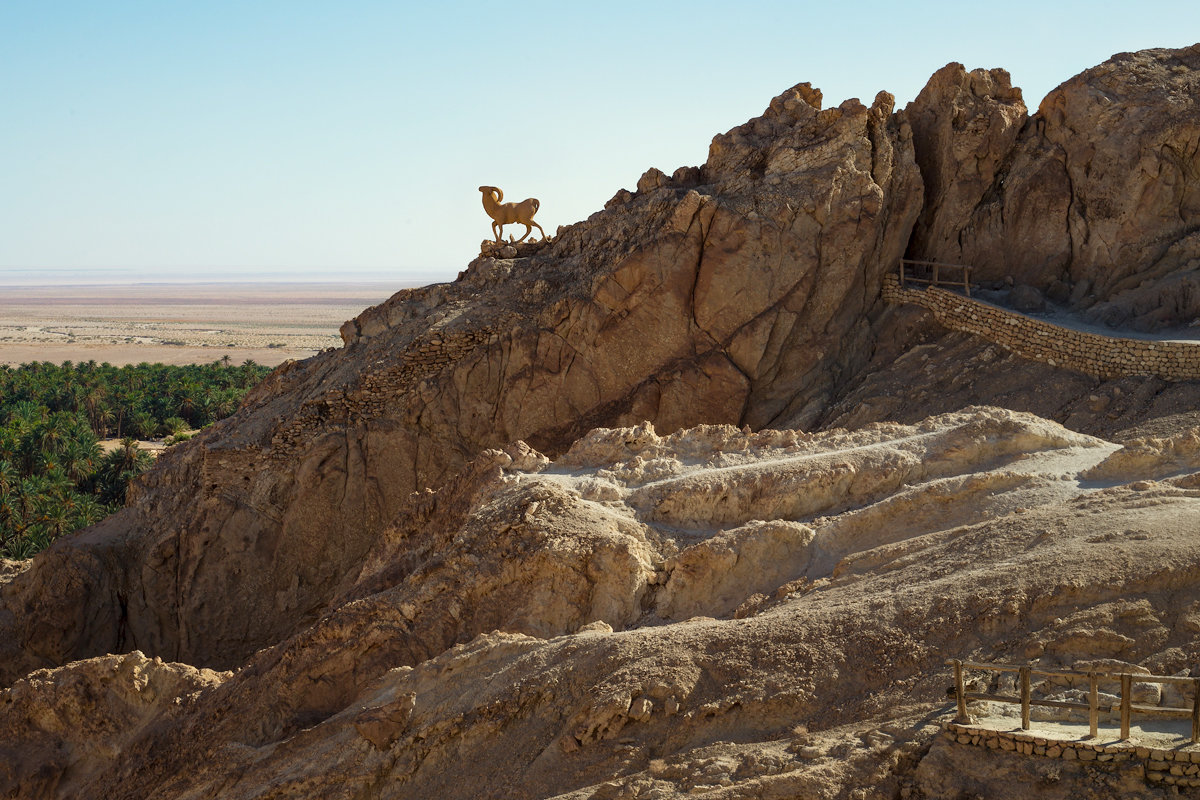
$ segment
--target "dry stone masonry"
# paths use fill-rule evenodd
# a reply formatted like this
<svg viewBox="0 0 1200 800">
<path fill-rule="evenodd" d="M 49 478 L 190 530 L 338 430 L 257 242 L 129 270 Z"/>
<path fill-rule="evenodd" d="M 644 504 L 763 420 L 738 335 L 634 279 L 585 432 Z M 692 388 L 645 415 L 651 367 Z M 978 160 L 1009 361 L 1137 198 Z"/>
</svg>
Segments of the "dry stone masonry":
<svg viewBox="0 0 1200 800">
<path fill-rule="evenodd" d="M 1066 328 L 1019 314 L 939 288 L 915 289 L 901 288 L 897 275 L 889 275 L 883 283 L 883 298 L 888 304 L 911 303 L 929 309 L 939 323 L 948 328 L 981 336 L 1023 357 L 1106 379 L 1127 376 L 1153 375 L 1169 381 L 1200 379 L 1200 344 L 1185 342 L 1144 340 L 1105 336 Z"/>
<path fill-rule="evenodd" d="M 1118 764 L 1129 761 L 1142 761 L 1145 767 L 1145 777 L 1149 782 L 1187 787 L 1200 787 L 1200 745 L 1190 745 L 1180 748 L 1164 748 L 1143 746 L 1130 741 L 1095 743 L 1082 740 L 1065 740 L 1029 732 L 1013 731 L 1001 731 L 969 724 L 950 722 L 943 736 L 956 743 L 1035 756 L 1072 761 Z"/>
</svg>

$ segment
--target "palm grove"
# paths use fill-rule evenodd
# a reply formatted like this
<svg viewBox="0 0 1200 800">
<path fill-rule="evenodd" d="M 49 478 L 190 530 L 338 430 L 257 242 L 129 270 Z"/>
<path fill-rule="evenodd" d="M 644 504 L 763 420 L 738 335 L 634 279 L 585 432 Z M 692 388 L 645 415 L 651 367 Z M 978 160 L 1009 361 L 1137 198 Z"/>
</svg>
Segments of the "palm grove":
<svg viewBox="0 0 1200 800">
<path fill-rule="evenodd" d="M 56 365 L 44 362 L 12 367 L 0 365 L 0 558 L 26 558 L 46 547 L 55 538 L 98 521 L 123 504 L 129 483 L 151 465 L 151 455 L 137 446 L 136 440 L 164 437 L 177 442 L 185 432 L 233 414 L 246 392 L 270 370 L 251 361 L 232 367 L 226 359 L 205 365 L 172 366 L 146 363 L 122 367 L 92 362 Z M 110 437 L 122 440 L 120 446 L 104 454 L 98 440 Z"/>
</svg>

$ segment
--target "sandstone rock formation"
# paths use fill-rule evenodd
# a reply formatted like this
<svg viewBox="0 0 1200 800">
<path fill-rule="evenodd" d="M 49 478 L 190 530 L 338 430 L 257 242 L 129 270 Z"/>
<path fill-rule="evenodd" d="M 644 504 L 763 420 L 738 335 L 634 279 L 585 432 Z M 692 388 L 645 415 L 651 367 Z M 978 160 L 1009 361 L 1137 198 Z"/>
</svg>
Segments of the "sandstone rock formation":
<svg viewBox="0 0 1200 800">
<path fill-rule="evenodd" d="M 404 291 L 343 326 L 344 348 L 276 369 L 234 416 L 162 456 L 120 513 L 23 564 L 0 562 L 0 703 L 0 794 L 48 797 L 667 797 L 710 792 L 720 797 L 953 797 L 1026 788 L 1042 773 L 997 761 L 946 779 L 960 755 L 932 742 L 944 693 L 947 654 L 1068 665 L 1077 659 L 1111 659 L 1164 673 L 1198 663 L 1197 386 L 1128 378 L 1105 382 L 1009 356 L 966 334 L 946 333 L 915 307 L 883 307 L 879 286 L 903 254 L 978 264 L 985 280 L 1013 279 L 1101 316 L 1149 325 L 1184 320 L 1193 311 L 1196 187 L 1196 48 L 1119 56 L 1056 89 L 1032 118 L 1004 72 L 945 67 L 906 111 L 894 112 L 890 95 L 822 110 L 820 92 L 803 83 L 774 98 L 764 115 L 715 138 L 704 166 L 648 172 L 589 219 L 536 243 L 490 245 L 453 283 Z M 1067 770 L 1072 789 L 1136 796 L 1146 787 Z M 971 403 L 1029 408 L 1086 434 L 1031 415 Z"/>
<path fill-rule="evenodd" d="M 127 509 L 82 537 L 63 542 L 1 590 L 7 609 L 38 609 L 0 618 L 6 644 L 0 674 L 7 678 L 88 655 L 133 649 L 184 662 L 226 668 L 313 620 L 347 569 L 368 550 L 409 491 L 441 483 L 481 450 L 522 438 L 553 454 L 595 425 L 651 421 L 665 432 L 707 421 L 765 426 L 782 415 L 804 422 L 815 417 L 843 378 L 867 363 L 872 335 L 867 313 L 878 304 L 880 280 L 902 254 L 920 205 L 921 189 L 907 124 L 883 93 L 870 109 L 853 100 L 822 111 L 818 92 L 803 84 L 777 97 L 764 115 L 716 138 L 704 168 L 647 174 L 636 193 L 515 260 L 481 257 L 454 283 L 403 292 L 344 326 L 345 348 L 278 370 L 234 417 L 163 459 Z"/>
<path fill-rule="evenodd" d="M 1013 280 L 1057 292 L 1077 308 L 1091 308 L 1093 319 L 1148 328 L 1193 322 L 1200 314 L 1196 277 L 1200 258 L 1200 45 L 1178 50 L 1152 50 L 1122 54 L 1067 81 L 1046 96 L 1036 114 L 1025 122 L 1019 90 L 1012 89 L 1003 70 L 966 72 L 959 64 L 942 69 L 909 108 L 928 198 L 910 250 L 913 256 L 975 265 L 980 280 Z M 953 114 L 940 113 L 949 104 Z"/>
<path fill-rule="evenodd" d="M 910 253 L 927 260 L 974 264 L 977 253 L 964 254 L 959 240 L 962 230 L 985 196 L 991 192 L 1028 118 L 1020 89 L 1011 85 L 1009 73 L 1002 69 L 968 71 L 960 64 L 952 62 L 935 73 L 917 97 L 904 109 L 913 130 L 915 149 L 926 192 L 925 202 L 910 245 Z"/>
<path fill-rule="evenodd" d="M 88 784 L 93 775 L 108 769 L 147 735 L 148 729 L 182 718 L 191 708 L 195 698 L 231 675 L 148 659 L 137 651 L 129 654 L 104 656 L 51 671 L 35 671 L 5 690 L 3 698 L 5 712 L 0 727 L 0 790 L 10 797 L 75 797 L 94 794 L 97 788 Z"/>
<path fill-rule="evenodd" d="M 593 431 L 553 463 L 522 445 L 484 453 L 444 488 L 412 497 L 315 625 L 253 656 L 237 673 L 216 673 L 148 660 L 140 654 L 96 658 L 22 678 L 0 696 L 0 792 L 42 797 L 563 797 L 679 796 L 710 791 L 725 797 L 794 796 L 843 797 L 868 786 L 874 797 L 920 788 L 929 797 L 953 797 L 961 785 L 921 759 L 937 726 L 919 718 L 944 701 L 946 653 L 1066 665 L 1104 657 L 1174 671 L 1200 660 L 1194 625 L 1200 541 L 1182 522 L 1197 513 L 1195 438 L 1122 448 L 1025 414 L 981 408 L 902 425 L 810 434 L 709 426 L 659 437 L 650 426 Z"/>
</svg>

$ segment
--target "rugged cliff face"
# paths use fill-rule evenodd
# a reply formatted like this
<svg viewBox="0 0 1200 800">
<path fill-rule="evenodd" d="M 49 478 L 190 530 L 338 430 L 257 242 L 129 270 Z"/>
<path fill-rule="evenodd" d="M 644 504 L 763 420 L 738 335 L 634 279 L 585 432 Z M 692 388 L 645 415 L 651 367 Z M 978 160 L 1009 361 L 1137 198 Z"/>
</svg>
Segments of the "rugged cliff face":
<svg viewBox="0 0 1200 800">
<path fill-rule="evenodd" d="M 1046 97 L 1035 115 L 1026 119 L 1019 90 L 1013 89 L 1004 70 L 966 72 L 961 65 L 950 65 L 937 73 L 919 97 L 906 109 L 912 123 L 928 199 L 910 251 L 912 256 L 975 265 L 980 280 L 1012 280 L 1043 289 L 1100 321 L 1148 328 L 1191 323 L 1200 313 L 1200 293 L 1196 278 L 1200 257 L 1200 47 L 1124 53 L 1063 83 Z"/>
<path fill-rule="evenodd" d="M 163 460 L 125 511 L 83 536 L 61 543 L 5 588 L 7 645 L 5 676 L 90 655 L 132 649 L 224 669 L 314 619 L 346 571 L 363 556 L 409 492 L 444 481 L 481 449 L 523 439 L 553 454 L 594 426 L 651 421 L 664 432 L 708 421 L 764 427 L 782 418 L 810 422 L 829 401 L 838 385 L 868 362 L 881 278 L 902 254 L 921 203 L 921 189 L 908 126 L 883 93 L 870 109 L 853 100 L 822 111 L 819 93 L 803 83 L 774 99 L 764 115 L 715 139 L 704 167 L 678 170 L 671 179 L 654 169 L 592 218 L 562 231 L 552 244 L 524 248 L 525 258 L 478 258 L 455 283 L 402 292 L 346 325 L 344 348 L 277 371 L 234 417 Z"/>
<path fill-rule="evenodd" d="M 904 109 L 913 129 L 915 149 L 926 192 L 925 203 L 909 247 L 913 257 L 952 263 L 977 263 L 966 260 L 959 239 L 967 220 L 992 190 L 1028 118 L 1020 89 L 1011 86 L 1009 74 L 1001 69 L 968 71 L 959 63 L 951 63 L 934 74 L 917 98 Z"/>
<path fill-rule="evenodd" d="M 490 246 L 453 283 L 402 292 L 343 326 L 344 347 L 275 371 L 235 416 L 163 456 L 120 513 L 25 564 L 0 563 L 0 735 L 0 790 L 42 796 L 549 796 L 664 796 L 740 784 L 740 796 L 833 795 L 852 785 L 952 796 L 962 787 L 912 777 L 928 737 L 921 719 L 937 703 L 945 652 L 1064 659 L 1089 630 L 1104 630 L 1100 655 L 1177 670 L 1199 656 L 1190 635 L 1198 559 L 1192 539 L 1173 535 L 1195 511 L 1196 436 L 1165 426 L 1172 438 L 1117 446 L 1011 410 L 983 409 L 925 419 L 976 400 L 1030 408 L 1095 434 L 1154 424 L 1194 405 L 1195 388 L 1127 379 L 1105 383 L 995 353 L 976 339 L 939 330 L 917 311 L 882 307 L 880 281 L 904 254 L 977 264 L 982 279 L 1028 283 L 1100 316 L 1152 325 L 1193 316 L 1200 137 L 1195 110 L 1200 48 L 1121 55 L 1056 89 L 1032 118 L 1003 70 L 941 69 L 906 111 L 894 112 L 890 95 L 822 110 L 820 93 L 803 83 L 776 97 L 763 115 L 715 138 L 704 166 L 648 172 L 599 212 L 544 243 Z M 891 417 L 914 423 L 812 434 L 764 430 L 859 425 Z"/>
</svg>

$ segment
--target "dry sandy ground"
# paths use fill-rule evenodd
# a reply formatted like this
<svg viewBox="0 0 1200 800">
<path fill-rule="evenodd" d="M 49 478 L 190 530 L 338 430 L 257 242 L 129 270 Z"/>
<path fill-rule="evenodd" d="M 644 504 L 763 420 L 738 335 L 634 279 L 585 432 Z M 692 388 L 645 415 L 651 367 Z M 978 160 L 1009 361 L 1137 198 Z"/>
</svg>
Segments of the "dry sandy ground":
<svg viewBox="0 0 1200 800">
<path fill-rule="evenodd" d="M 0 292 L 0 363 L 13 365 L 35 361 L 96 361 L 122 365 L 146 361 L 173 364 L 208 363 L 227 355 L 235 365 L 249 359 L 272 367 L 289 358 L 306 358 L 326 348 L 342 345 L 338 330 L 343 322 L 413 283 L 397 282 L 356 283 L 238 283 L 4 287 Z"/>
<path fill-rule="evenodd" d="M 167 448 L 165 441 L 161 440 L 136 440 L 139 448 L 148 452 L 156 456 Z M 122 446 L 122 440 L 117 438 L 100 439 L 98 443 L 102 452 L 106 454 L 118 449 Z M 189 431 L 193 436 L 197 431 Z"/>
</svg>

